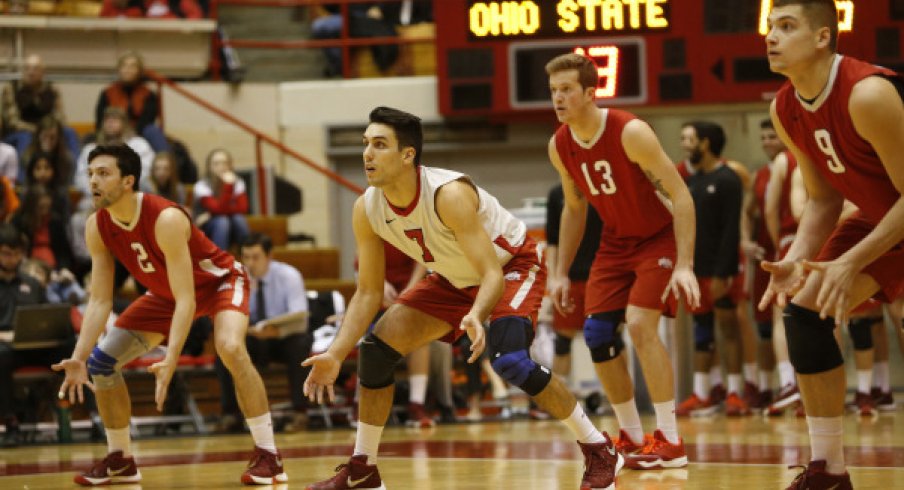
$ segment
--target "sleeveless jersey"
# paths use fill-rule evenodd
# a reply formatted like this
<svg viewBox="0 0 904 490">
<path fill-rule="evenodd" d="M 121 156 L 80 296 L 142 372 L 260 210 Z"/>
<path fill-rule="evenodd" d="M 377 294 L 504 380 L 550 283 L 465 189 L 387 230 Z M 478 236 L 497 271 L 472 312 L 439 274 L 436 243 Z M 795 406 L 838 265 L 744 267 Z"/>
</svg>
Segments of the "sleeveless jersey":
<svg viewBox="0 0 904 490">
<path fill-rule="evenodd" d="M 134 278 L 156 296 L 174 300 L 168 279 L 165 257 L 157 242 L 154 229 L 159 215 L 164 210 L 171 207 L 181 210 L 179 206 L 161 197 L 152 194 L 138 193 L 136 215 L 127 225 L 114 220 L 107 209 L 99 209 L 96 214 L 96 222 L 101 237 L 105 245 L 110 251 L 126 268 Z M 235 263 L 234 258 L 214 245 L 193 223 L 188 244 L 193 270 L 194 286 L 197 291 L 218 287 L 233 268 Z"/>
<path fill-rule="evenodd" d="M 370 187 L 364 193 L 366 215 L 373 229 L 383 240 L 446 279 L 455 287 L 461 289 L 479 285 L 481 277 L 467 259 L 457 242 L 454 233 L 440 220 L 435 207 L 436 194 L 442 186 L 457 180 L 464 180 L 474 187 L 478 194 L 479 203 L 478 214 L 481 224 L 494 244 L 496 255 L 500 265 L 506 265 L 524 243 L 526 235 L 526 226 L 500 205 L 497 199 L 473 183 L 468 176 L 451 170 L 421 166 L 417 169 L 418 185 L 416 197 L 407 208 L 401 209 L 389 204 L 380 188 Z"/>
<path fill-rule="evenodd" d="M 792 187 L 793 175 L 797 167 L 797 161 L 790 152 L 786 151 L 788 162 L 786 173 L 782 183 L 779 212 L 780 224 L 779 236 L 783 237 L 795 234 L 797 229 L 798 225 L 791 208 L 790 199 Z"/>
<path fill-rule="evenodd" d="M 849 98 L 855 83 L 871 76 L 881 76 L 889 78 L 901 77 L 893 71 L 848 57 L 836 55 L 826 87 L 820 95 L 812 104 L 802 101 L 789 81 L 778 92 L 776 98 L 776 111 L 788 135 L 809 158 L 816 169 L 832 187 L 861 209 L 864 218 L 873 224 L 877 224 L 900 196 L 890 180 L 874 148 L 856 132 L 849 111 Z"/>
<path fill-rule="evenodd" d="M 771 177 L 772 168 L 772 164 L 767 164 L 762 167 L 755 173 L 752 187 L 755 205 L 759 215 L 757 221 L 755 230 L 756 238 L 756 243 L 768 251 L 775 248 L 769 236 L 765 218 L 765 209 L 766 197 L 769 181 Z"/>
<path fill-rule="evenodd" d="M 602 240 L 607 243 L 636 242 L 653 236 L 672 225 L 672 215 L 659 198 L 654 187 L 637 164 L 630 160 L 623 149 L 622 134 L 625 125 L 636 118 L 632 113 L 614 109 L 600 109 L 602 121 L 599 131 L 589 143 L 579 142 L 567 125 L 562 125 L 555 134 L 555 144 L 560 159 L 576 184 L 603 220 Z"/>
<path fill-rule="evenodd" d="M 676 169 L 681 177 L 686 181 L 690 176 L 696 173 L 695 169 L 692 166 L 687 159 L 680 161 L 676 165 Z"/>
</svg>

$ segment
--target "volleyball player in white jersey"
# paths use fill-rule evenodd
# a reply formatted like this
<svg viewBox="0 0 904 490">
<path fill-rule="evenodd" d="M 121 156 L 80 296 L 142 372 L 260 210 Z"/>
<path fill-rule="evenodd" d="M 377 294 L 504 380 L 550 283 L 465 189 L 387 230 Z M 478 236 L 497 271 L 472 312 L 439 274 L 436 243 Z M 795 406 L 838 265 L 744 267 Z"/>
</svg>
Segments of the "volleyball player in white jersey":
<svg viewBox="0 0 904 490">
<path fill-rule="evenodd" d="M 540 407 L 567 425 L 578 440 L 586 461 L 581 489 L 614 489 L 615 474 L 624 462 L 607 436 L 597 431 L 567 388 L 545 368 L 535 363 L 528 354 L 547 273 L 534 241 L 526 236 L 526 226 L 503 208 L 497 200 L 461 173 L 419 165 L 423 134 L 419 117 L 394 109 L 379 106 L 370 113 L 370 123 L 364 134 L 364 169 L 370 186 L 354 205 L 353 222 L 359 257 L 358 288 L 349 305 L 341 331 L 327 352 L 304 361 L 313 368 L 305 384 L 305 394 L 318 401 L 333 396 L 333 386 L 342 362 L 363 335 L 382 302 L 385 267 L 383 241 L 388 242 L 434 272 L 401 295 L 358 346 L 358 371 L 361 387 L 356 443 L 352 458 L 331 478 L 306 487 L 313 490 L 385 488 L 375 464 L 380 437 L 392 405 L 395 367 L 401 357 L 437 338 L 451 342 L 465 333 L 472 339 L 471 363 L 487 348 L 494 369 L 506 380 L 528 393 Z M 485 333 L 483 323 L 489 319 L 490 325 Z"/>
</svg>

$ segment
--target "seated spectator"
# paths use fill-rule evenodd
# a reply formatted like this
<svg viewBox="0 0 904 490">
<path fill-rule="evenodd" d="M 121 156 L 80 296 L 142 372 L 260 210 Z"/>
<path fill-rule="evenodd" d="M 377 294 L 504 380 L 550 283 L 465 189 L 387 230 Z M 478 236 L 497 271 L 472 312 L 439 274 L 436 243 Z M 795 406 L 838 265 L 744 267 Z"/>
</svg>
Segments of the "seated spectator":
<svg viewBox="0 0 904 490">
<path fill-rule="evenodd" d="M 4 176 L 0 175 L 0 224 L 9 223 L 20 206 L 20 202 L 14 189 L 11 181 Z"/>
<path fill-rule="evenodd" d="M 131 51 L 124 54 L 119 58 L 118 67 L 119 79 L 105 88 L 101 93 L 98 99 L 95 112 L 96 118 L 95 128 L 100 131 L 106 116 L 107 107 L 117 107 L 124 111 L 132 127 L 149 142 L 154 151 L 165 151 L 169 149 L 167 141 L 157 122 L 159 115 L 159 105 L 158 96 L 145 85 L 143 58 L 137 52 Z"/>
<path fill-rule="evenodd" d="M 3 444 L 7 448 L 18 444 L 19 432 L 18 417 L 14 411 L 13 398 L 13 372 L 20 367 L 29 366 L 48 366 L 59 359 L 69 354 L 74 346 L 74 337 L 70 343 L 54 348 L 21 350 L 15 350 L 12 345 L 13 335 L 12 329 L 16 308 L 22 305 L 46 303 L 46 292 L 38 281 L 20 271 L 19 267 L 24 257 L 26 240 L 16 228 L 8 224 L 2 224 L 0 228 L 0 298 L 5 298 L 0 303 L 0 415 L 6 428 Z"/>
<path fill-rule="evenodd" d="M 206 177 L 198 182 L 194 187 L 194 198 L 196 209 L 196 222 L 205 234 L 219 247 L 224 250 L 229 250 L 231 244 L 242 244 L 250 232 L 245 216 L 249 208 L 245 182 L 234 172 L 232 155 L 224 149 L 215 149 L 209 153 L 206 162 Z"/>
<path fill-rule="evenodd" d="M 51 303 L 68 303 L 76 307 L 87 299 L 87 294 L 72 273 L 65 269 L 55 271 L 45 262 L 39 259 L 25 259 L 21 266 L 22 271 L 34 278 L 45 288 L 47 301 Z"/>
<path fill-rule="evenodd" d="M 26 176 L 25 178 L 26 188 L 38 185 L 44 186 L 51 193 L 53 201 L 52 209 L 57 210 L 62 216 L 68 217 L 71 213 L 71 209 L 68 191 L 68 185 L 64 182 L 63 173 L 52 164 L 49 155 L 42 153 L 36 153 L 30 160 L 26 168 Z"/>
<path fill-rule="evenodd" d="M 47 157 L 59 176 L 59 184 L 67 186 L 73 182 L 75 167 L 75 158 L 79 153 L 72 153 L 61 137 L 66 128 L 53 116 L 46 116 L 39 121 L 35 136 L 25 151 L 23 163 L 27 164 L 37 153 L 44 153 Z M 27 180 L 20 176 L 20 181 Z"/>
<path fill-rule="evenodd" d="M 101 17 L 159 18 L 174 19 L 186 18 L 191 19 L 199 19 L 204 17 L 202 9 L 195 0 L 104 0 L 100 13 Z"/>
<path fill-rule="evenodd" d="M 375 2 L 370 3 L 350 4 L 348 8 L 349 23 L 348 32 L 351 37 L 372 37 L 395 36 L 396 32 L 393 24 L 384 16 L 382 7 Z M 340 5 L 325 5 L 320 7 L 320 15 L 312 23 L 311 30 L 313 39 L 337 39 L 341 37 L 343 21 Z M 375 45 L 371 47 L 374 62 L 381 71 L 387 70 L 397 59 L 399 51 L 398 45 Z M 338 47 L 323 48 L 327 63 L 324 75 L 330 77 L 342 75 L 342 49 Z"/>
<path fill-rule="evenodd" d="M 43 185 L 37 184 L 26 188 L 22 201 L 22 206 L 13 218 L 12 222 L 16 227 L 28 240 L 30 245 L 27 250 L 27 257 L 35 259 L 40 259 L 47 263 L 53 269 L 72 269 L 73 265 L 72 251 L 67 232 L 67 226 L 69 219 L 59 207 L 54 208 L 54 201 L 52 193 Z"/>
<path fill-rule="evenodd" d="M 95 142 L 86 144 L 80 154 L 76 166 L 74 185 L 82 192 L 83 200 L 90 202 L 88 179 L 87 171 L 88 167 L 88 155 L 98 145 L 105 145 L 123 143 L 127 145 L 139 155 L 142 165 L 141 174 L 148 176 L 155 154 L 149 142 L 140 136 L 136 135 L 123 109 L 116 107 L 107 107 L 104 112 L 100 129 L 97 134 Z"/>
<path fill-rule="evenodd" d="M 16 149 L 12 146 L 6 143 L 0 142 L 0 176 L 6 177 L 11 182 L 17 182 L 21 175 L 18 155 Z"/>
<path fill-rule="evenodd" d="M 241 245 L 241 260 L 252 280 L 250 303 L 250 326 L 246 340 L 248 351 L 255 365 L 265 367 L 271 360 L 285 363 L 289 382 L 289 390 L 294 415 L 292 423 L 285 429 L 290 431 L 302 428 L 306 422 L 305 415 L 307 405 L 303 392 L 303 383 L 310 368 L 303 368 L 300 363 L 311 353 L 312 337 L 308 331 L 308 304 L 302 276 L 293 266 L 272 259 L 272 243 L 269 237 L 256 233 L 250 235 Z M 216 369 L 220 383 L 222 414 L 219 430 L 228 432 L 242 430 L 242 419 L 230 374 L 218 357 L 216 363 Z"/>
<path fill-rule="evenodd" d="M 186 207 L 186 196 L 185 189 L 179 179 L 173 155 L 168 152 L 162 152 L 155 155 L 150 172 L 142 177 L 139 188 L 142 192 L 159 195 L 181 206 Z"/>
<path fill-rule="evenodd" d="M 31 142 L 40 122 L 49 115 L 61 123 L 59 128 L 72 156 L 78 153 L 80 145 L 76 132 L 70 127 L 64 125 L 65 119 L 62 103 L 62 98 L 58 90 L 52 83 L 45 81 L 44 76 L 45 69 L 42 59 L 37 54 L 26 57 L 21 79 L 11 81 L 4 86 L 2 93 L 2 123 L 4 141 L 12 145 L 17 149 L 20 159 L 24 159 L 25 150 Z"/>
</svg>

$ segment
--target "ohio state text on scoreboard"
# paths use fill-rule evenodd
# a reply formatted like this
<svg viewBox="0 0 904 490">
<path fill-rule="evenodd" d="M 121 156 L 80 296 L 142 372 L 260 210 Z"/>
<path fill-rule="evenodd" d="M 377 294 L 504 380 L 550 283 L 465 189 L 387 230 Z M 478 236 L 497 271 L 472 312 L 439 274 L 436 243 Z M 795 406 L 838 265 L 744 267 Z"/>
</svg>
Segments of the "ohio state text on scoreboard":
<svg viewBox="0 0 904 490">
<path fill-rule="evenodd" d="M 765 54 L 766 17 L 771 7 L 771 0 L 440 0 L 434 2 L 440 108 L 444 115 L 515 115 L 550 108 L 548 82 L 543 66 L 552 58 L 566 52 L 581 52 L 593 58 L 599 67 L 600 80 L 597 95 L 601 106 L 637 106 L 671 104 L 711 104 L 766 101 L 784 80 L 769 70 Z M 839 52 L 904 72 L 904 0 L 838 1 L 840 37 Z"/>
</svg>

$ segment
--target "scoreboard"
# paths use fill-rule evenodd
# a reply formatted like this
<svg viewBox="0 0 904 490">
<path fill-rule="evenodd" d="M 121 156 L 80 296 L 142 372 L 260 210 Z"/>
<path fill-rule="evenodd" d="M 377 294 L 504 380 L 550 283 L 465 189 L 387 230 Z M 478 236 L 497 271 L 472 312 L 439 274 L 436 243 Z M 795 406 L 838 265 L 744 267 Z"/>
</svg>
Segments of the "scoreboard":
<svg viewBox="0 0 904 490">
<path fill-rule="evenodd" d="M 445 116 L 468 115 L 515 116 L 551 108 L 545 65 L 552 57 L 569 52 L 580 52 L 594 59 L 599 69 L 598 104 L 609 106 L 639 106 L 681 104 L 721 104 L 769 100 L 784 79 L 770 71 L 765 54 L 766 19 L 773 3 L 769 0 L 434 0 L 440 109 Z M 839 11 L 839 52 L 904 72 L 904 0 L 836 0 Z"/>
</svg>

